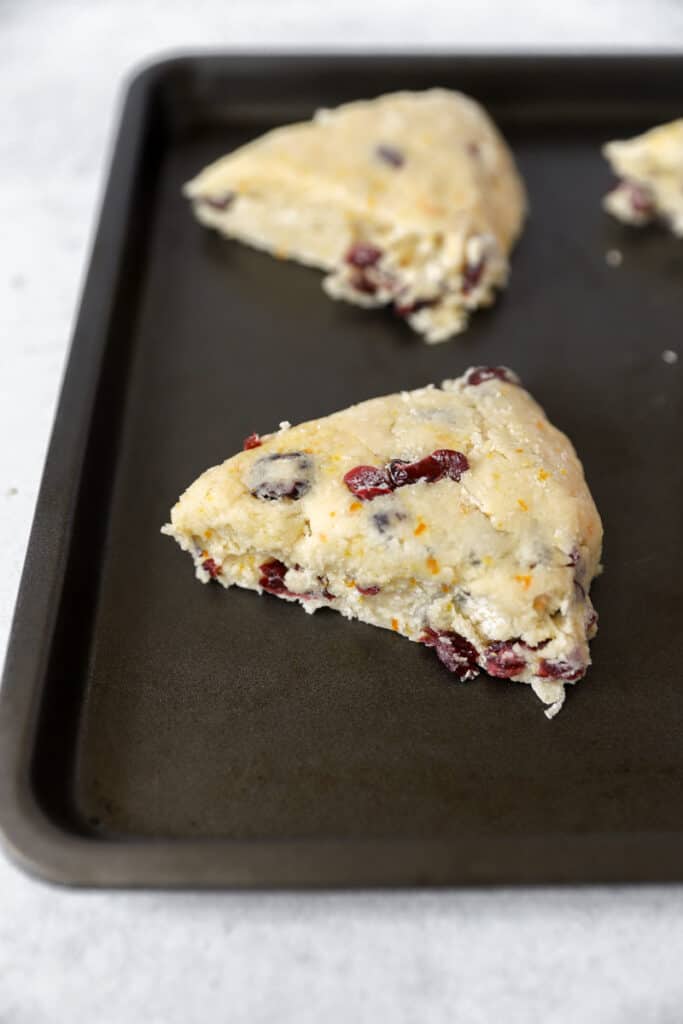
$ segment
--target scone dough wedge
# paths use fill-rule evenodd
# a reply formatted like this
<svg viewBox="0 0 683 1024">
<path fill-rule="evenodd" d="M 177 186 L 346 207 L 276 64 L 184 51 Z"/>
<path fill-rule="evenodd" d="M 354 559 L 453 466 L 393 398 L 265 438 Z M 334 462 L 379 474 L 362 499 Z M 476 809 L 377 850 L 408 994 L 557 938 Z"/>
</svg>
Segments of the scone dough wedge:
<svg viewBox="0 0 683 1024">
<path fill-rule="evenodd" d="M 245 440 L 247 449 L 201 475 L 179 499 L 164 530 L 193 556 L 197 579 L 268 592 L 288 601 L 299 601 L 309 613 L 324 606 L 430 646 L 457 678 L 467 682 L 482 670 L 499 679 L 529 683 L 553 715 L 564 700 L 564 685 L 582 678 L 590 662 L 588 641 L 595 634 L 597 617 L 587 592 L 600 567 L 602 526 L 571 441 L 548 422 L 542 410 L 506 367 L 479 368 L 443 384 L 373 399 L 324 418 Z"/>
<path fill-rule="evenodd" d="M 625 223 L 641 226 L 658 219 L 668 225 L 674 234 L 683 238 L 683 118 L 652 129 L 630 140 L 609 142 L 602 149 L 620 183 L 604 197 L 603 205 L 607 211 Z"/>
<path fill-rule="evenodd" d="M 470 311 L 493 302 L 495 288 L 506 285 L 509 252 L 521 229 L 526 205 L 524 188 L 507 145 L 482 107 L 461 93 L 436 88 L 422 92 L 400 92 L 317 112 L 311 121 L 275 129 L 205 168 L 184 189 L 201 223 L 258 248 L 327 271 L 323 286 L 330 296 L 371 307 L 390 304 L 429 342 L 440 342 L 465 329 Z"/>
</svg>

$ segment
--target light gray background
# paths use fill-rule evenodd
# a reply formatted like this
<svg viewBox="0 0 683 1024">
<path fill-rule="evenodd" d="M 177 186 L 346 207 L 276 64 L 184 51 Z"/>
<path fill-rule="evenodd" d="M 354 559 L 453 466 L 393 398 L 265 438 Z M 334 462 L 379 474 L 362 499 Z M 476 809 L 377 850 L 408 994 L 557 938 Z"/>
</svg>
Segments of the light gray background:
<svg viewBox="0 0 683 1024">
<path fill-rule="evenodd" d="M 88 893 L 54 889 L 25 877 L 0 857 L 0 1023 L 205 1024 L 214 1021 L 434 1022 L 677 1024 L 683 1020 L 683 887 L 303 895 L 259 894 Z M 675 0 L 489 0 L 413 0 L 232 0 L 118 0 L 0 0 L 0 653 L 5 645 L 51 421 L 108 158 L 123 77 L 131 67 L 161 53 L 196 47 L 271 49 L 362 48 L 683 50 L 683 5 Z"/>
</svg>

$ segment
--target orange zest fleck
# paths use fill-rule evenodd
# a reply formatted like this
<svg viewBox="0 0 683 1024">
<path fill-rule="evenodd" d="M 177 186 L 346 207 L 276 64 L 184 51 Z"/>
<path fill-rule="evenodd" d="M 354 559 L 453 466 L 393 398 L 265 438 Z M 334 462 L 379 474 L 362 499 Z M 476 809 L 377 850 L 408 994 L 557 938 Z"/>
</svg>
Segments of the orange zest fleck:
<svg viewBox="0 0 683 1024">
<path fill-rule="evenodd" d="M 538 479 L 542 482 L 549 478 L 550 474 L 546 471 L 544 469 L 540 469 L 538 475 Z"/>
<path fill-rule="evenodd" d="M 522 499 L 518 499 L 518 504 L 523 511 L 526 512 L 528 511 L 528 506 L 526 502 Z"/>
<path fill-rule="evenodd" d="M 321 532 L 319 534 L 320 539 L 324 542 L 326 542 L 327 541 L 327 537 L 325 533 Z"/>
<path fill-rule="evenodd" d="M 208 540 L 209 539 L 210 539 L 213 534 L 213 530 L 209 528 L 204 533 L 204 538 Z"/>
<path fill-rule="evenodd" d="M 427 528 L 426 524 L 421 520 L 420 520 L 417 526 L 413 532 L 415 536 L 418 536 L 426 530 Z"/>
<path fill-rule="evenodd" d="M 523 586 L 525 590 L 528 590 L 532 582 L 532 575 L 528 574 L 524 574 L 520 575 L 517 575 L 513 578 Z"/>
<path fill-rule="evenodd" d="M 204 559 L 208 557 L 208 551 L 206 550 L 202 550 L 200 557 Z"/>
<path fill-rule="evenodd" d="M 415 587 L 417 582 L 415 578 L 411 577 L 408 581 L 410 588 Z"/>
<path fill-rule="evenodd" d="M 449 585 L 445 583 L 441 583 L 441 588 L 442 592 L 447 593 L 449 592 Z"/>
<path fill-rule="evenodd" d="M 392 617 L 391 622 L 391 626 L 394 631 L 398 631 L 399 629 L 399 624 L 397 619 Z"/>
<path fill-rule="evenodd" d="M 355 580 L 347 580 L 346 579 L 345 584 L 348 588 L 352 588 L 355 587 Z"/>
<path fill-rule="evenodd" d="M 358 511 L 362 508 L 362 504 L 359 502 L 352 502 L 350 506 L 349 507 L 349 511 L 354 513 Z"/>
<path fill-rule="evenodd" d="M 516 448 L 515 451 L 517 453 L 523 453 L 524 449 L 522 448 Z"/>
<path fill-rule="evenodd" d="M 336 516 L 336 512 L 335 510 L 331 510 L 329 513 L 330 517 L 334 517 Z"/>
<path fill-rule="evenodd" d="M 439 566 L 438 561 L 433 557 L 431 556 L 426 559 L 426 564 L 431 573 L 436 574 L 439 572 Z"/>
</svg>

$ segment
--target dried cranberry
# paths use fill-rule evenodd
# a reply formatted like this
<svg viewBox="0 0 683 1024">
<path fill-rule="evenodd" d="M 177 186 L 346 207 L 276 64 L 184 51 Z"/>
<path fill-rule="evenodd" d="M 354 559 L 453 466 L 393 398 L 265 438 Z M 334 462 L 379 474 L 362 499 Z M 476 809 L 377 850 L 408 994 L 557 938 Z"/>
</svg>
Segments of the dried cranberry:
<svg viewBox="0 0 683 1024">
<path fill-rule="evenodd" d="M 475 678 L 479 672 L 476 649 L 463 636 L 453 631 L 436 631 L 430 628 L 426 627 L 420 639 L 426 646 L 433 647 L 440 661 L 462 681 L 468 681 Z"/>
<path fill-rule="evenodd" d="M 202 563 L 202 568 L 207 571 L 212 579 L 216 579 L 221 573 L 221 566 L 215 562 L 215 560 L 211 558 L 207 558 Z"/>
<path fill-rule="evenodd" d="M 376 147 L 375 152 L 378 158 L 388 164 L 396 168 L 402 167 L 405 162 L 405 156 L 401 150 L 394 146 L 386 144 L 380 144 Z"/>
<path fill-rule="evenodd" d="M 473 264 L 466 263 L 463 269 L 462 278 L 462 291 L 464 295 L 469 294 L 479 283 L 481 279 L 485 265 L 486 259 L 482 258 Z"/>
<path fill-rule="evenodd" d="M 379 586 L 373 585 L 367 587 L 363 587 L 358 584 L 355 584 L 356 588 L 362 595 L 369 596 L 373 596 L 380 592 L 381 588 Z"/>
<path fill-rule="evenodd" d="M 259 585 L 268 592 L 275 594 L 290 594 L 285 583 L 284 578 L 288 570 L 286 565 L 278 559 L 272 559 L 264 563 L 259 567 L 261 574 L 259 581 Z"/>
<path fill-rule="evenodd" d="M 541 659 L 539 665 L 537 675 L 542 678 L 551 678 L 571 682 L 578 680 L 585 674 L 585 666 L 579 666 L 573 665 L 566 661 L 561 659 L 553 661 Z"/>
<path fill-rule="evenodd" d="M 362 271 L 354 271 L 350 278 L 350 284 L 355 290 L 364 294 L 373 295 L 376 293 L 378 285 L 374 282 Z"/>
<path fill-rule="evenodd" d="M 514 650 L 514 645 L 526 646 L 518 640 L 514 640 L 492 642 L 486 649 L 485 654 L 486 662 L 485 667 L 488 674 L 498 678 L 510 678 L 522 672 L 526 666 L 526 660 Z"/>
<path fill-rule="evenodd" d="M 518 384 L 519 382 L 515 374 L 509 368 L 502 366 L 496 367 L 475 367 L 468 372 L 464 383 L 470 386 L 476 386 L 493 379 L 498 379 L 513 384 Z"/>
<path fill-rule="evenodd" d="M 249 490 L 254 497 L 265 500 L 291 499 L 298 500 L 310 490 L 313 463 L 309 456 L 300 451 L 266 455 L 254 462 L 249 473 Z"/>
<path fill-rule="evenodd" d="M 203 197 L 202 202 L 212 208 L 223 211 L 229 208 L 234 201 L 236 197 L 234 192 L 225 192 L 222 196 L 208 197 Z"/>
<path fill-rule="evenodd" d="M 421 481 L 434 482 L 447 477 L 459 483 L 463 472 L 469 469 L 469 463 L 467 458 L 464 454 L 454 450 L 440 449 L 421 459 L 411 463 L 400 460 L 394 460 L 389 463 L 388 470 L 389 477 L 396 488 Z"/>
<path fill-rule="evenodd" d="M 405 460 L 392 460 L 386 467 L 358 466 L 348 472 L 344 477 L 344 481 L 351 492 L 362 500 L 371 500 L 376 497 L 390 493 L 397 488 L 422 481 L 435 482 L 447 477 L 459 483 L 463 472 L 469 469 L 469 462 L 464 454 L 454 450 L 440 449 L 421 459 L 411 463 Z"/>
<path fill-rule="evenodd" d="M 272 594 L 306 600 L 324 598 L 328 600 L 335 600 L 335 595 L 331 594 L 327 588 L 327 579 L 321 576 L 317 577 L 323 589 L 318 593 L 303 592 L 297 593 L 292 591 L 286 586 L 285 579 L 288 568 L 284 563 L 277 559 L 272 559 L 259 566 L 261 574 L 259 584 L 263 590 Z M 300 566 L 296 565 L 295 569 L 299 570 Z"/>
<path fill-rule="evenodd" d="M 243 450 L 249 450 L 261 446 L 262 442 L 259 434 L 255 433 L 252 433 L 245 438 L 243 442 Z"/>
<path fill-rule="evenodd" d="M 385 470 L 376 467 L 362 465 L 354 468 L 344 475 L 344 482 L 348 488 L 354 495 L 362 500 L 371 500 L 378 496 L 391 493 L 394 488 Z"/>
<path fill-rule="evenodd" d="M 351 266 L 361 269 L 375 266 L 382 256 L 382 250 L 368 243 L 359 242 L 352 245 L 346 253 L 345 260 Z"/>
</svg>

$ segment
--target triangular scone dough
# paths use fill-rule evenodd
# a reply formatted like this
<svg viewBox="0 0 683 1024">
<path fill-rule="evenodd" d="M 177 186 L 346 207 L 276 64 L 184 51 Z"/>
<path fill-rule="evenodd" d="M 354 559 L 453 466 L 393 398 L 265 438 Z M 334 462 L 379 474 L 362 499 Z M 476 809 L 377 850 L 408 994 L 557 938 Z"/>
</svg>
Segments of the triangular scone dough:
<svg viewBox="0 0 683 1024">
<path fill-rule="evenodd" d="M 197 578 L 274 593 L 288 600 L 300 600 L 308 612 L 326 606 L 434 647 L 441 660 L 461 679 L 473 678 L 480 667 L 491 675 L 530 683 L 541 699 L 556 711 L 563 698 L 563 684 L 581 678 L 590 662 L 588 640 L 595 634 L 596 618 L 587 591 L 599 568 L 602 526 L 572 445 L 548 420 L 514 375 L 503 368 L 478 368 L 442 385 L 370 400 L 335 414 L 245 442 L 248 449 L 204 473 L 179 499 L 164 530 L 194 557 Z"/>
<path fill-rule="evenodd" d="M 508 254 L 520 230 L 525 210 L 525 193 L 509 149 L 483 108 L 462 93 L 436 89 L 417 93 L 401 92 L 317 112 L 312 121 L 278 128 L 210 165 L 185 187 L 200 221 L 250 245 L 329 271 L 324 283 L 329 295 L 369 307 L 393 303 L 397 311 L 431 343 L 444 340 L 465 328 L 469 311 L 493 301 L 493 288 L 505 285 L 508 272 Z"/>
<path fill-rule="evenodd" d="M 668 225 L 675 235 L 683 237 L 683 118 L 654 128 L 630 140 L 609 142 L 603 147 L 603 151 L 620 183 L 603 200 L 604 208 L 620 220 L 638 227 L 659 218 Z"/>
</svg>

